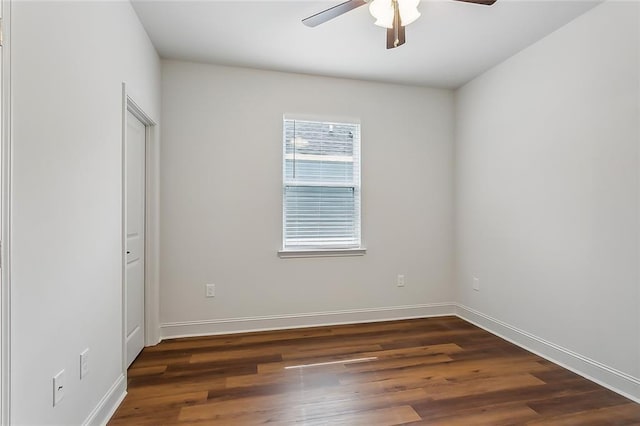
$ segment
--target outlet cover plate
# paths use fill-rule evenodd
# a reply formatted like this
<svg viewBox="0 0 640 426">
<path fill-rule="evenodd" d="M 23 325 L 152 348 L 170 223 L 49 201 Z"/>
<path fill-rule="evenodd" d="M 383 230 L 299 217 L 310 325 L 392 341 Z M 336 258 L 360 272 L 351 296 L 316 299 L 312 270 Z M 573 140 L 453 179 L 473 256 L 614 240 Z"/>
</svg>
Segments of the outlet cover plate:
<svg viewBox="0 0 640 426">
<path fill-rule="evenodd" d="M 80 355 L 80 378 L 81 380 L 86 377 L 89 373 L 89 348 L 86 348 Z"/>
<path fill-rule="evenodd" d="M 206 297 L 210 298 L 211 297 L 215 297 L 215 284 L 206 284 L 205 287 L 206 293 Z"/>
<path fill-rule="evenodd" d="M 54 376 L 53 381 L 53 407 L 57 406 L 62 400 L 64 398 L 65 386 L 65 372 L 66 371 L 62 370 Z"/>
<path fill-rule="evenodd" d="M 473 277 L 473 290 L 478 291 L 480 291 L 480 283 L 479 278 L 475 277 Z"/>
</svg>

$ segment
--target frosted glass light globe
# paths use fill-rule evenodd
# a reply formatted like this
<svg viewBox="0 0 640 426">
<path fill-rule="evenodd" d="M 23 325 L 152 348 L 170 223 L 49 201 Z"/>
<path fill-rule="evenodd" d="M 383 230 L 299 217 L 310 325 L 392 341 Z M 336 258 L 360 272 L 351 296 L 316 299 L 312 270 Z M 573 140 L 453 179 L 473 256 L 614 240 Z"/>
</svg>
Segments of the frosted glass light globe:
<svg viewBox="0 0 640 426">
<path fill-rule="evenodd" d="M 393 26 L 394 13 L 393 0 L 372 0 L 369 5 L 369 10 L 371 14 L 376 20 L 375 25 L 387 28 L 392 28 Z M 417 8 L 420 0 L 397 0 L 401 23 L 404 27 L 410 24 L 420 17 L 421 15 Z"/>
</svg>

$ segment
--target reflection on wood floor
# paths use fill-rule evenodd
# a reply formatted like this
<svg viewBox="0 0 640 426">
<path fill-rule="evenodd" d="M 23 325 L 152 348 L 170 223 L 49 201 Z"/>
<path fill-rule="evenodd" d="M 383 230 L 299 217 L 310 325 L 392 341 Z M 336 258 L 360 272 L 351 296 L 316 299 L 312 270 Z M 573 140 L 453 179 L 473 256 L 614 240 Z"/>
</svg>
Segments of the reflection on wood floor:
<svg viewBox="0 0 640 426">
<path fill-rule="evenodd" d="M 224 425 L 293 424 L 318 425 L 506 425 L 521 424 L 544 425 L 640 425 L 640 405 L 513 345 L 456 317 L 422 319 L 170 340 L 144 350 L 129 370 L 127 396 L 109 425 L 151 425 L 188 424 Z"/>
</svg>

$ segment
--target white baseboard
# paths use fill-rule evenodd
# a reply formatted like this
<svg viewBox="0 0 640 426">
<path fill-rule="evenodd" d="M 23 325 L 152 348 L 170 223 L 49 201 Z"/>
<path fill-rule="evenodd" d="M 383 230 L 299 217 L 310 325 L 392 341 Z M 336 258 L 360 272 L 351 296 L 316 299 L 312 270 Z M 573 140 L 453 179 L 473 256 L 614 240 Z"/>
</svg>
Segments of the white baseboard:
<svg viewBox="0 0 640 426">
<path fill-rule="evenodd" d="M 338 311 L 252 317 L 234 318 L 211 320 L 167 323 L 161 324 L 161 339 L 237 333 L 310 327 L 385 321 L 440 316 L 455 315 L 455 304 L 451 302 L 440 303 L 360 309 Z"/>
<path fill-rule="evenodd" d="M 565 368 L 636 402 L 640 403 L 640 379 L 634 377 L 541 338 L 460 304 L 456 304 L 456 315 L 462 319 L 471 323 L 491 333 Z"/>
<path fill-rule="evenodd" d="M 98 404 L 81 425 L 88 426 L 98 425 L 103 426 L 107 424 L 127 394 L 126 387 L 126 378 L 122 373 L 103 397 Z"/>
</svg>

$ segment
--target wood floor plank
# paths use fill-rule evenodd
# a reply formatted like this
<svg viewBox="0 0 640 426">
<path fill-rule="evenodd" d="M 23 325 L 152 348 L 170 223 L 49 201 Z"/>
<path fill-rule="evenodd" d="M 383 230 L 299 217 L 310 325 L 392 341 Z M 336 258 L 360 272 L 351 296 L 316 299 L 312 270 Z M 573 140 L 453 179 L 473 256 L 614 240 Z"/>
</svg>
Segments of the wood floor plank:
<svg viewBox="0 0 640 426">
<path fill-rule="evenodd" d="M 176 409 L 198 403 L 203 403 L 207 401 L 208 395 L 208 391 L 199 391 L 201 392 L 181 393 L 173 395 L 164 395 L 155 397 L 131 399 L 124 401 L 118 410 L 118 415 L 124 417 L 137 415 L 141 413 L 153 413 L 159 410 Z"/>
<path fill-rule="evenodd" d="M 127 374 L 129 378 L 138 377 L 146 377 L 156 375 L 160 375 L 164 373 L 167 369 L 167 365 L 158 365 L 154 366 L 133 368 L 129 369 Z"/>
<path fill-rule="evenodd" d="M 414 411 L 412 407 L 404 405 L 374 410 L 371 410 L 348 414 L 335 416 L 328 416 L 327 418 L 314 421 L 304 421 L 305 424 L 312 425 L 324 425 L 328 424 L 335 425 L 396 425 L 405 424 L 413 421 L 420 420 L 420 416 Z"/>
<path fill-rule="evenodd" d="M 484 393 L 503 390 L 516 389 L 533 386 L 542 386 L 546 383 L 530 374 L 527 373 L 523 374 L 517 374 L 494 377 L 482 377 L 463 380 L 447 380 L 446 383 L 430 385 L 428 395 L 435 400 L 463 397 Z"/>
<path fill-rule="evenodd" d="M 311 362 L 321 362 L 317 359 L 326 358 L 330 361 L 332 357 L 349 358 L 356 354 L 359 358 L 364 353 L 381 351 L 380 345 L 376 345 L 368 344 L 369 345 L 345 346 L 340 346 L 324 347 L 311 349 L 301 348 L 295 352 L 287 353 L 282 355 L 283 361 L 296 361 L 295 364 L 299 364 L 302 360 L 314 360 Z"/>
<path fill-rule="evenodd" d="M 631 403 L 627 402 L 626 404 L 603 408 L 593 409 L 579 412 L 556 416 L 546 416 L 541 419 L 526 422 L 527 425 L 536 426 L 617 426 L 640 425 L 640 404 Z"/>
<path fill-rule="evenodd" d="M 203 376 L 203 378 L 195 379 L 192 378 L 187 381 L 164 385 L 164 384 L 153 383 L 149 384 L 145 382 L 135 382 L 130 379 L 129 382 L 127 399 L 135 399 L 140 398 L 161 396 L 169 394 L 177 394 L 204 391 L 208 392 L 226 388 L 226 382 L 225 378 L 219 378 L 211 379 Z"/>
<path fill-rule="evenodd" d="M 226 420 L 229 424 L 240 419 L 254 416 L 257 411 L 267 418 L 277 418 L 281 422 L 310 422 L 326 420 L 328 416 L 347 416 L 351 414 L 411 404 L 426 398 L 425 392 L 421 389 L 404 390 L 386 394 L 378 394 L 362 395 L 356 392 L 343 392 L 339 389 L 334 392 L 308 392 L 296 395 L 265 395 L 252 397 L 250 401 L 244 398 L 209 404 L 204 404 L 185 407 L 180 411 L 179 421 L 202 421 L 210 419 L 222 422 Z"/>
<path fill-rule="evenodd" d="M 548 369 L 549 368 L 530 361 L 516 361 L 509 363 L 504 360 L 487 360 L 483 362 L 451 362 L 447 359 L 432 358 L 425 360 L 420 364 L 395 368 L 386 368 L 382 362 L 380 368 L 362 372 L 351 369 L 352 374 L 339 379 L 341 383 L 361 383 L 389 378 L 408 376 L 419 374 L 425 377 L 440 377 L 452 380 L 458 379 L 477 378 L 516 374 L 523 372 L 534 372 Z"/>
<path fill-rule="evenodd" d="M 502 426 L 522 424 L 540 417 L 535 411 L 523 404 L 518 403 L 516 404 L 504 404 L 488 407 L 452 412 L 445 416 L 438 419 L 431 419 L 427 421 L 417 422 L 415 424 L 421 424 L 433 426 Z"/>
<path fill-rule="evenodd" d="M 207 425 L 242 426 L 267 424 L 284 425 L 392 425 L 396 424 L 493 426 L 521 424 L 563 426 L 640 425 L 640 406 L 600 386 L 455 317 L 434 318 L 250 333 L 233 335 L 174 339 L 144 350 L 128 371 L 128 395 L 111 420 L 109 425 Z"/>
<path fill-rule="evenodd" d="M 516 389 L 496 390 L 459 397 L 434 400 L 413 406 L 419 414 L 424 418 L 438 418 L 449 415 L 450 413 L 467 409 L 472 409 L 488 407 L 507 402 L 520 403 L 524 403 L 551 399 L 564 396 L 573 396 L 578 398 L 584 393 L 589 392 L 590 386 L 584 387 L 579 383 L 569 388 L 563 384 L 559 385 L 553 384 L 538 385 L 522 387 Z"/>
<path fill-rule="evenodd" d="M 582 412 L 597 407 L 605 408 L 611 406 L 623 405 L 627 403 L 627 399 L 619 395 L 613 393 L 605 389 L 598 390 L 584 393 L 577 398 L 573 395 L 560 396 L 531 402 L 527 405 L 538 413 L 546 416 Z"/>
</svg>

